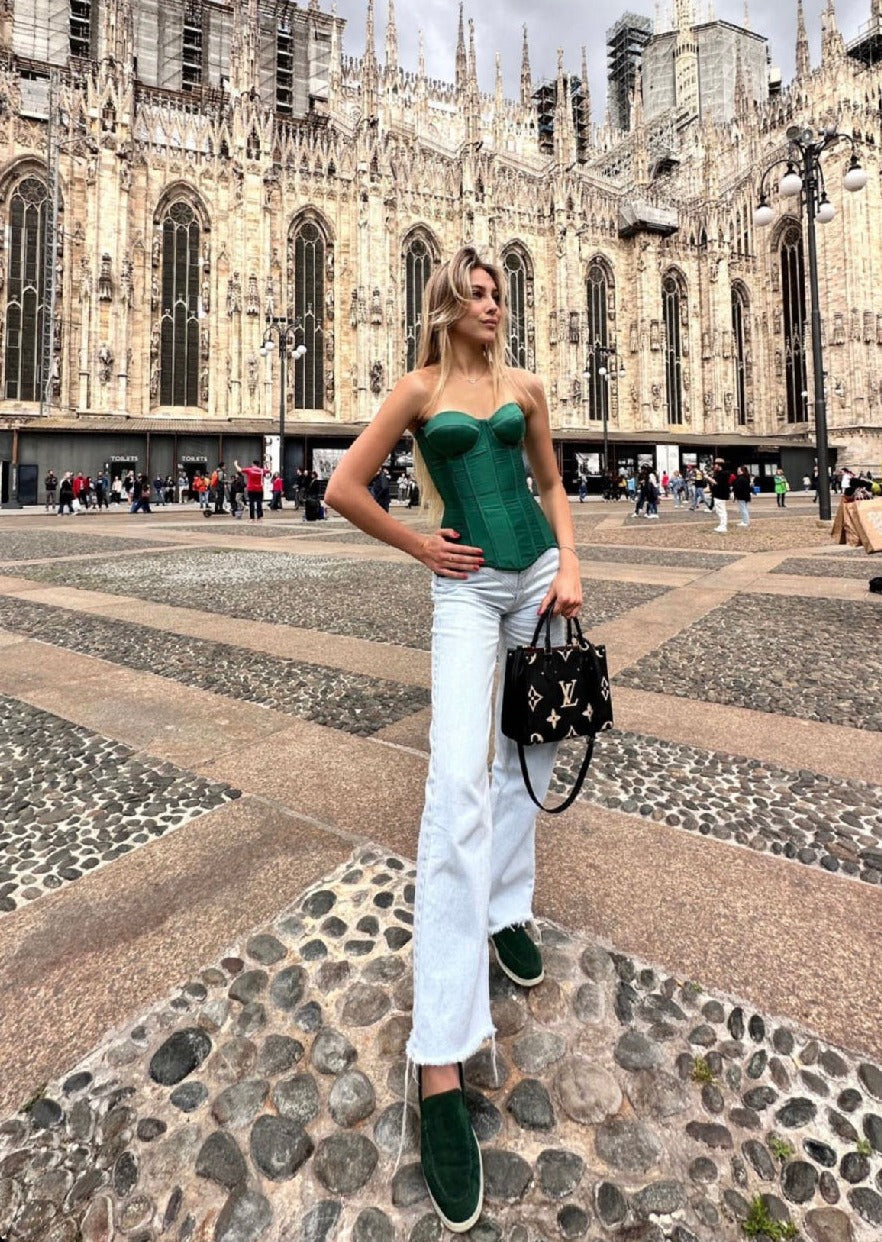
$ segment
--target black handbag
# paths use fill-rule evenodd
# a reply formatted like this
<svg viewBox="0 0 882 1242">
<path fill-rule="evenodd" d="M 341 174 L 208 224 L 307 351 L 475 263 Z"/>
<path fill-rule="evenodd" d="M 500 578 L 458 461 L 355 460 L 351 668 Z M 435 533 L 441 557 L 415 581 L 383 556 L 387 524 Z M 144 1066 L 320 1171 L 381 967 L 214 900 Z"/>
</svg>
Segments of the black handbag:
<svg viewBox="0 0 882 1242">
<path fill-rule="evenodd" d="M 593 753 L 595 734 L 613 727 L 611 692 L 605 647 L 594 645 L 584 637 L 578 619 L 567 620 L 566 645 L 551 646 L 551 617 L 548 609 L 537 625 L 532 644 L 508 649 L 506 660 L 501 717 L 502 732 L 517 743 L 522 773 L 529 796 L 541 809 L 553 814 L 562 812 L 572 804 L 582 787 Z M 544 807 L 534 794 L 526 763 L 524 746 L 554 742 L 577 737 L 587 737 L 586 753 L 573 788 L 564 802 L 556 807 Z M 545 629 L 544 645 L 539 643 L 543 625 Z"/>
</svg>

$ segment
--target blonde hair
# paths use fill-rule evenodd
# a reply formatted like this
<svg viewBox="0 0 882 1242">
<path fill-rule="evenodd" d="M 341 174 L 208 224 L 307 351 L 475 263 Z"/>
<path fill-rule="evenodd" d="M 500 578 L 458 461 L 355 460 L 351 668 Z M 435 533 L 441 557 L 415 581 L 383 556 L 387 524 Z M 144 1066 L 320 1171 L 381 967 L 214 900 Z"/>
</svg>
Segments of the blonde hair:
<svg viewBox="0 0 882 1242">
<path fill-rule="evenodd" d="M 505 283 L 501 270 L 493 263 L 483 260 L 473 246 L 464 246 L 433 272 L 426 285 L 423 297 L 423 322 L 416 365 L 418 369 L 436 365 L 440 368 L 438 380 L 425 408 L 431 410 L 446 386 L 452 371 L 452 352 L 450 346 L 450 329 L 463 315 L 472 298 L 471 274 L 475 269 L 485 271 L 496 284 L 500 316 L 495 339 L 484 351 L 490 368 L 494 398 L 496 402 L 506 384 L 522 387 L 507 370 L 505 361 L 507 350 L 508 318 Z M 414 439 L 414 467 L 420 494 L 421 507 L 434 523 L 440 521 L 444 504 L 432 481 L 417 444 Z"/>
</svg>

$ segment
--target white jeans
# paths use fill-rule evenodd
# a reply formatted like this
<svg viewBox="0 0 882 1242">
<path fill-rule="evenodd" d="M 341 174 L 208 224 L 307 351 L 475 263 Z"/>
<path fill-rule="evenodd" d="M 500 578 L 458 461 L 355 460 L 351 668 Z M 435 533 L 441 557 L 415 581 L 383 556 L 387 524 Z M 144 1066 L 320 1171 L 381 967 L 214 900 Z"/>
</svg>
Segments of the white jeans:
<svg viewBox="0 0 882 1242">
<path fill-rule="evenodd" d="M 500 732 L 501 685 L 496 704 L 495 752 L 491 775 L 487 765 L 494 674 L 508 647 L 530 642 L 538 620 L 538 608 L 559 566 L 559 552 L 554 547 L 521 573 L 482 568 L 465 580 L 433 578 L 432 691 L 431 752 L 418 850 L 413 949 L 414 975 L 413 1025 L 406 1052 L 413 1063 L 443 1065 L 467 1059 L 494 1032 L 489 1003 L 489 935 L 506 927 L 531 921 L 535 866 L 534 830 L 537 811 L 525 789 L 516 744 Z M 528 767 L 537 798 L 548 792 L 557 746 L 551 744 L 527 748 Z M 553 642 L 562 642 L 563 623 L 557 618 L 552 626 Z"/>
<path fill-rule="evenodd" d="M 715 498 L 714 503 L 714 513 L 717 518 L 717 529 L 721 532 L 726 532 L 728 527 L 728 520 L 727 503 L 726 501 Z"/>
</svg>

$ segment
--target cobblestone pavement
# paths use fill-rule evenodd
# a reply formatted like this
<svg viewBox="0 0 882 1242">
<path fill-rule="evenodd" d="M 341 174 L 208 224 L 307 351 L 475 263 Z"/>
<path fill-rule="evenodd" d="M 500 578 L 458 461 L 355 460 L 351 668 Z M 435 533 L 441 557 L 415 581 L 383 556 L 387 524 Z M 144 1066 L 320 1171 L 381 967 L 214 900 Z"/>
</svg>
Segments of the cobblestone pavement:
<svg viewBox="0 0 882 1242">
<path fill-rule="evenodd" d="M 232 645 L 168 633 L 136 624 L 75 613 L 65 609 L 0 598 L 0 626 L 63 648 L 147 672 L 231 698 L 258 703 L 283 713 L 360 735 L 368 735 L 429 704 L 428 692 L 397 683 L 250 651 Z"/>
<path fill-rule="evenodd" d="M 840 556 L 826 556 L 822 557 L 788 559 L 777 566 L 772 573 L 814 577 L 837 577 L 867 580 L 880 573 L 880 561 L 872 556 L 865 556 L 862 560 L 844 559 Z"/>
<path fill-rule="evenodd" d="M 0 696 L 0 804 L 4 808 L 0 833 L 0 913 L 8 913 L 170 831 L 237 796 L 238 791 L 202 779 L 165 762 L 144 760 L 127 747 L 5 696 Z"/>
<path fill-rule="evenodd" d="M 114 1237 L 352 1239 L 440 1239 L 418 1161 L 413 1087 L 404 1103 L 404 1050 L 412 989 L 409 955 L 414 873 L 405 860 L 370 849 L 360 852 L 269 925 L 205 968 L 0 1126 L 0 1223 L 16 1237 L 64 1239 Z M 465 1064 L 469 1109 L 482 1147 L 487 1192 L 484 1215 L 470 1236 L 481 1239 L 592 1238 L 735 1240 L 760 1202 L 771 1217 L 816 1237 L 870 1239 L 882 1220 L 882 1070 L 697 985 L 544 923 L 545 982 L 527 995 L 494 969 L 489 985 L 499 1038 L 496 1069 L 483 1049 Z M 395 1170 L 401 1132 L 404 1158 Z"/>
<path fill-rule="evenodd" d="M 665 692 L 682 698 L 700 697 L 703 702 L 725 703 L 790 716 L 882 732 L 882 703 L 878 694 L 862 689 L 882 685 L 882 645 L 879 640 L 882 611 L 876 601 L 858 602 L 800 597 L 743 595 L 719 608 L 619 675 L 620 683 L 637 688 L 663 687 Z"/>
<path fill-rule="evenodd" d="M 159 554 L 120 534 L 126 516 L 114 514 L 105 534 L 60 533 L 51 518 L 15 527 L 15 560 L 137 551 L 134 557 L 21 566 L 19 577 L 188 609 L 217 619 L 217 642 L 188 632 L 187 612 L 176 631 L 0 594 L 0 680 L 23 651 L 44 652 L 59 689 L 50 710 L 26 702 L 21 674 L 0 686 L 0 1055 L 16 1039 L 15 1092 L 0 1125 L 0 1241 L 36 1242 L 442 1242 L 419 1166 L 416 1087 L 405 1084 L 404 1046 L 410 1027 L 414 864 L 389 842 L 388 816 L 415 824 L 420 813 L 402 761 L 423 780 L 426 690 L 391 680 L 389 642 L 427 648 L 431 607 L 425 572 L 408 562 L 372 560 L 368 542 L 337 519 L 317 527 L 266 522 L 252 533 L 331 539 L 347 556 L 205 547 L 249 528 L 233 520 L 174 523 L 170 513 L 149 526 L 191 546 Z M 843 676 L 865 687 L 882 684 L 879 604 L 788 595 L 729 594 L 725 570 L 758 551 L 795 550 L 780 572 L 808 578 L 856 560 L 802 555 L 820 540 L 814 518 L 772 515 L 721 546 L 705 517 L 608 525 L 624 505 L 574 515 L 586 562 L 695 569 L 691 586 L 669 590 L 591 579 L 586 615 L 641 653 L 654 632 L 669 634 L 682 608 L 682 630 L 617 674 L 633 705 L 664 699 L 668 739 L 652 716 L 602 736 L 575 817 L 542 826 L 542 857 L 557 859 L 553 882 L 571 893 L 575 927 L 539 917 L 546 981 L 527 993 L 491 966 L 489 985 L 498 1049 L 495 1074 L 488 1046 L 466 1062 L 467 1099 L 483 1154 L 487 1198 L 474 1242 L 732 1242 L 793 1237 L 809 1242 L 875 1242 L 882 1230 L 882 1041 L 824 1038 L 791 1016 L 786 988 L 777 1006 L 758 1005 L 665 963 L 666 953 L 626 952 L 585 930 L 600 898 L 598 872 L 573 866 L 585 836 L 592 863 L 603 847 L 599 821 L 638 838 L 650 860 L 614 854 L 624 878 L 620 926 L 643 905 L 659 839 L 709 861 L 703 883 L 717 941 L 731 941 L 738 908 L 749 896 L 729 886 L 743 859 L 772 877 L 743 953 L 765 963 L 764 989 L 796 958 L 821 1029 L 841 993 L 848 996 L 844 1029 L 878 1007 L 878 988 L 856 992 L 848 975 L 880 954 L 881 788 L 837 773 L 836 747 L 861 749 L 882 726 L 878 695 L 843 695 Z M 159 760 L 103 732 L 71 723 L 99 673 L 76 656 L 96 656 L 137 685 L 148 673 L 168 679 L 170 719 L 193 692 L 262 705 L 302 733 L 337 782 L 340 804 L 377 785 L 354 835 L 347 814 L 333 820 L 334 791 L 278 777 L 272 802 L 206 760 Z M 250 893 L 246 853 L 212 852 L 219 818 L 239 815 L 243 832 L 279 812 L 281 849 L 301 859 L 310 879 L 288 889 L 268 870 L 267 915 L 241 915 L 236 934 L 202 933 L 209 909 L 228 881 Z M 248 617 L 376 643 L 378 676 L 315 657 L 289 660 L 250 649 Z M 775 950 L 789 911 L 817 893 L 861 911 L 860 928 L 844 951 L 824 913 L 788 955 Z M 77 1042 L 77 1016 L 106 1009 L 134 961 L 151 986 L 99 1039 Z M 709 743 L 689 718 L 692 700 L 725 724 L 733 706 L 757 713 L 731 753 Z M 93 938 L 106 916 L 115 933 L 54 975 L 45 964 L 48 941 L 76 940 L 84 907 Z M 127 877 L 157 858 L 179 859 L 164 880 L 187 895 L 180 911 Z M 806 721 L 804 767 L 769 758 L 790 716 Z M 653 914 L 660 942 L 689 911 L 674 876 Z M 299 768 L 300 757 L 277 749 L 270 731 L 248 743 L 255 765 Z M 17 1014 L 23 968 L 41 1014 L 22 1033 Z M 136 915 L 155 902 L 163 949 L 145 938 Z M 40 1077 L 25 1067 L 47 1042 L 61 1047 Z M 562 751 L 554 784 L 567 785 L 579 746 Z M 189 942 L 213 946 L 180 964 Z"/>
<path fill-rule="evenodd" d="M 431 629 L 431 600 L 426 571 L 419 565 L 347 561 L 321 556 L 301 557 L 292 553 L 238 551 L 202 548 L 158 555 L 144 555 L 132 560 L 34 566 L 27 575 L 33 579 L 122 595 L 135 594 L 139 597 L 243 619 L 257 618 L 282 624 L 428 649 Z M 586 591 L 586 618 L 596 626 L 664 593 L 664 587 L 591 582 Z M 396 605 L 406 599 L 406 608 Z"/>
<path fill-rule="evenodd" d="M 727 535 L 716 534 L 711 516 L 700 512 L 674 517 L 664 513 L 658 522 L 627 518 L 622 523 L 603 527 L 592 534 L 592 542 L 600 544 L 633 544 L 646 547 L 713 550 L 732 552 L 756 552 L 785 550 L 795 547 L 829 547 L 829 531 L 820 527 L 815 517 L 787 517 L 778 519 L 764 516 L 753 520 L 748 530 L 741 530 L 731 521 Z"/>
<path fill-rule="evenodd" d="M 707 836 L 860 879 L 871 884 L 882 885 L 882 786 L 833 779 L 807 771 L 787 771 L 754 759 L 744 759 L 619 730 L 599 735 L 581 797 L 586 801 Z M 554 787 L 559 793 L 572 787 L 584 753 L 584 743 L 569 743 L 560 752 Z"/>
<path fill-rule="evenodd" d="M 730 555 L 716 552 L 682 551 L 666 548 L 655 549 L 640 547 L 616 546 L 599 547 L 584 543 L 577 545 L 581 559 L 609 563 L 651 565 L 675 568 L 721 569 L 741 559 L 737 554 Z"/>
<path fill-rule="evenodd" d="M 68 527 L 65 531 L 36 530 L 27 532 L 20 530 L 4 530 L 0 542 L 0 573 L 16 574 L 18 562 L 53 558 L 83 556 L 111 552 L 136 552 L 140 549 L 156 548 L 156 542 L 131 538 L 82 534 Z"/>
</svg>

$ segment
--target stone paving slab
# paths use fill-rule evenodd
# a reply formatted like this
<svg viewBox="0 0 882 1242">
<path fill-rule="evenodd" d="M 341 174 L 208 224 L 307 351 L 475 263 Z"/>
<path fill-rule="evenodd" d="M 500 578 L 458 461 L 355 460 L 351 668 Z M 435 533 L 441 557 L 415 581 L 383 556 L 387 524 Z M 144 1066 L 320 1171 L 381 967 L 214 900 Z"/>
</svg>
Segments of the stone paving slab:
<svg viewBox="0 0 882 1242">
<path fill-rule="evenodd" d="M 429 576 L 421 565 L 366 560 L 344 561 L 331 557 L 305 558 L 286 553 L 233 551 L 213 548 L 140 556 L 129 564 L 120 562 L 33 566 L 33 580 L 138 597 L 247 620 L 252 617 L 284 625 L 316 629 L 405 646 L 428 649 L 431 629 L 431 604 Z M 664 587 L 636 584 L 624 591 L 615 583 L 591 582 L 586 614 L 596 626 L 664 593 Z"/>
<path fill-rule="evenodd" d="M 144 671 L 231 698 L 257 703 L 288 715 L 298 716 L 353 733 L 370 734 L 390 722 L 427 705 L 429 693 L 421 688 L 239 649 L 229 644 L 178 635 L 101 616 L 90 616 L 19 600 L 0 598 L 0 624 L 43 642 Z"/>
<path fill-rule="evenodd" d="M 59 1242 L 114 1236 L 314 1241 L 322 1238 L 440 1240 L 416 1157 L 413 1094 L 405 1105 L 403 1049 L 409 1023 L 413 869 L 405 859 L 363 847 L 280 916 L 181 978 L 181 985 L 56 1078 L 0 1127 L 0 1228 Z M 519 1242 L 585 1235 L 667 1242 L 735 1242 L 761 1207 L 813 1239 L 870 1242 L 882 1221 L 882 1071 L 874 1061 L 857 1057 L 723 995 L 543 921 L 546 981 L 527 995 L 493 968 L 489 983 L 499 1039 L 495 1070 L 485 1049 L 465 1064 L 469 1106 L 484 1155 L 486 1210 L 472 1237 Z M 395 1171 L 403 1120 L 405 1157 Z"/>
<path fill-rule="evenodd" d="M 862 688 L 882 685 L 882 647 L 879 638 L 882 610 L 876 601 L 859 602 L 788 596 L 740 595 L 737 601 L 715 610 L 617 675 L 621 684 L 637 688 L 664 689 L 664 693 L 860 728 L 882 731 L 882 703 L 877 695 Z"/>
<path fill-rule="evenodd" d="M 0 904 L 0 914 L 6 914 L 97 869 L 239 795 L 238 791 L 134 752 L 128 747 L 0 694 Z"/>
</svg>

